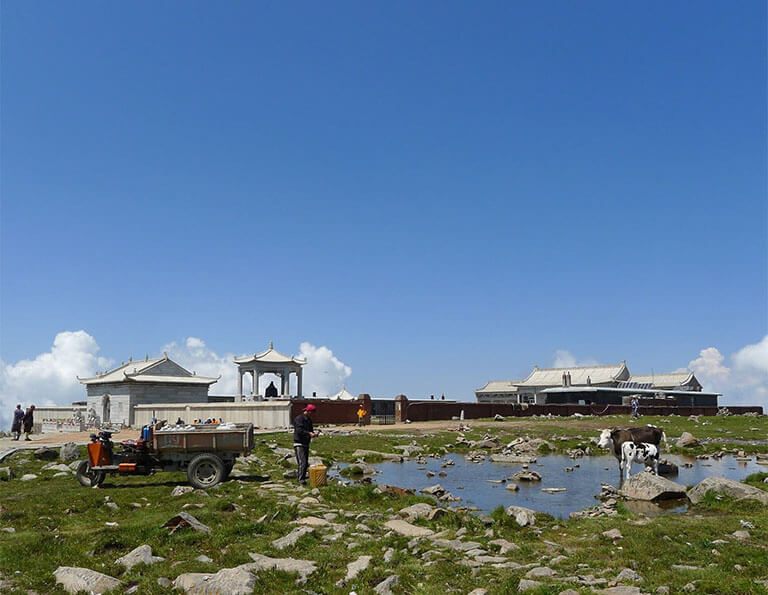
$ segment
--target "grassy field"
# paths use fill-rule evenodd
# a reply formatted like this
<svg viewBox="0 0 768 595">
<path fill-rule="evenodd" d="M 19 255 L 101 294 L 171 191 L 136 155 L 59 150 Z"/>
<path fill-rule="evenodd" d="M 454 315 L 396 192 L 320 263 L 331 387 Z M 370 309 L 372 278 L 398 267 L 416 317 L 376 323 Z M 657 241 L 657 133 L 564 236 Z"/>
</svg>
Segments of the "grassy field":
<svg viewBox="0 0 768 595">
<path fill-rule="evenodd" d="M 452 538 L 458 530 L 467 530 L 462 539 L 479 542 L 493 556 L 499 549 L 488 542 L 502 537 L 518 547 L 505 554 L 508 559 L 526 567 L 516 569 L 466 565 L 467 554 L 437 546 L 427 539 L 412 543 L 382 526 L 402 508 L 416 502 L 435 502 L 419 495 L 381 494 L 373 485 L 329 486 L 311 492 L 282 477 L 294 463 L 275 454 L 270 446 L 290 447 L 291 435 L 285 432 L 258 436 L 254 462 L 236 467 L 234 478 L 211 490 L 170 497 L 173 488 L 187 483 L 183 473 L 160 473 L 147 477 L 109 477 L 100 489 L 81 488 L 73 476 L 57 478 L 28 452 L 18 452 L 0 464 L 12 468 L 16 478 L 0 484 L 0 528 L 13 528 L 16 532 L 0 532 L 0 593 L 59 593 L 52 572 L 59 566 L 83 566 L 123 580 L 123 589 L 136 584 L 140 593 L 162 593 L 170 590 L 157 584 L 158 577 L 173 579 L 185 572 L 212 572 L 250 562 L 249 552 L 316 561 L 318 569 L 304 585 L 296 585 L 296 576 L 274 570 L 258 573 L 255 593 L 371 593 L 374 586 L 393 573 L 400 577 L 394 593 L 466 593 L 480 586 L 492 593 L 512 593 L 531 566 L 551 566 L 560 578 L 590 575 L 607 581 L 594 589 L 607 587 L 623 567 L 634 570 L 643 580 L 635 584 L 648 593 L 666 585 L 674 594 L 690 583 L 697 593 L 767 593 L 766 587 L 754 581 L 768 579 L 768 506 L 711 496 L 685 514 L 648 518 L 633 515 L 620 504 L 618 517 L 563 521 L 539 513 L 535 527 L 521 528 L 500 509 L 487 519 L 463 511 L 449 512 L 433 521 L 414 521 Z M 663 427 L 670 439 L 687 430 L 707 443 L 685 451 L 693 454 L 726 451 L 768 452 L 768 417 L 701 417 L 698 422 L 674 416 L 641 420 Z M 490 433 L 503 443 L 521 435 L 548 439 L 556 451 L 590 447 L 599 427 L 626 425 L 626 418 L 529 419 L 506 422 L 471 421 L 467 438 L 477 440 Z M 384 429 L 341 435 L 328 431 L 314 442 L 312 453 L 328 462 L 351 461 L 355 449 L 393 452 L 396 445 L 420 444 L 426 454 L 468 450 L 454 446 L 457 434 L 451 430 L 390 432 Z M 338 540 L 325 539 L 325 530 L 302 536 L 294 547 L 279 551 L 270 543 L 293 530 L 292 521 L 309 515 L 331 517 L 340 527 Z M 127 569 L 115 564 L 115 560 L 143 543 L 167 561 Z M 210 535 L 186 530 L 171 534 L 162 524 L 183 509 L 213 529 Z M 577 582 L 546 579 L 531 593 L 558 593 L 568 588 L 587 594 L 593 591 Z M 373 556 L 371 566 L 343 587 L 336 584 L 346 576 L 346 565 L 362 555 Z M 731 533 L 744 529 L 742 521 L 749 523 L 749 539 L 734 539 Z M 765 473 L 749 477 L 749 482 L 766 490 Z M 614 543 L 601 533 L 617 528 L 623 537 Z M 23 473 L 39 474 L 36 480 L 20 482 Z M 391 548 L 395 555 L 384 563 L 384 553 Z M 200 554 L 213 559 L 209 563 L 195 560 Z M 675 570 L 675 564 L 696 568 Z M 308 495 L 319 500 L 301 502 Z"/>
</svg>

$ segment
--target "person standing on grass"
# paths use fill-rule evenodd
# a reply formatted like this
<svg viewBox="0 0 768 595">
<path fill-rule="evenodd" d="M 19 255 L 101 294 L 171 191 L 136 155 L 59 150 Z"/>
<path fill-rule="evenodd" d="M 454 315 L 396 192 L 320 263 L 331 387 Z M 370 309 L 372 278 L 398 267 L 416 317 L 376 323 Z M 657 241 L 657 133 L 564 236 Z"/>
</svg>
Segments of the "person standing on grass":
<svg viewBox="0 0 768 595">
<path fill-rule="evenodd" d="M 25 434 L 25 441 L 29 441 L 31 440 L 29 436 L 33 429 L 34 423 L 34 414 L 35 406 L 31 405 L 24 414 L 23 419 L 23 430 Z"/>
<path fill-rule="evenodd" d="M 317 436 L 319 433 L 314 431 L 313 422 L 311 416 L 317 408 L 312 404 L 307 404 L 302 413 L 293 420 L 294 434 L 293 444 L 298 466 L 298 482 L 302 485 L 306 485 L 307 481 L 307 476 L 309 452 L 311 439 Z"/>
<path fill-rule="evenodd" d="M 18 441 L 20 437 L 22 429 L 22 424 L 24 416 L 24 411 L 22 408 L 21 404 L 17 404 L 17 406 L 13 413 L 13 419 L 12 423 L 11 432 L 14 436 L 13 440 Z"/>
<path fill-rule="evenodd" d="M 358 420 L 358 426 L 363 426 L 364 424 L 364 420 L 367 413 L 366 411 L 361 404 L 357 412 Z"/>
<path fill-rule="evenodd" d="M 632 413 L 632 417 L 636 419 L 637 418 L 639 418 L 639 400 L 637 397 L 633 397 L 631 400 Z"/>
</svg>

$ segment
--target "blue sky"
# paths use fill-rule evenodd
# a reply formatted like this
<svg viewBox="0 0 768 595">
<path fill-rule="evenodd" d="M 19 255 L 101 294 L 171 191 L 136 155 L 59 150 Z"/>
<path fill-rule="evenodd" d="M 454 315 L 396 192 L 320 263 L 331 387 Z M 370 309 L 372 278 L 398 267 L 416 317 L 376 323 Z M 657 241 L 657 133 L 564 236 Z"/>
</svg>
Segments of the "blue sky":
<svg viewBox="0 0 768 595">
<path fill-rule="evenodd" d="M 768 384 L 768 269 L 766 177 L 766 7 L 764 2 L 638 3 L 420 3 L 6 2 L 2 4 L 2 86 L 0 354 L 7 378 L 19 363 L 50 353 L 58 333 L 84 331 L 95 343 L 86 349 L 109 361 L 159 354 L 165 345 L 201 341 L 218 356 L 261 351 L 272 339 L 279 350 L 297 354 L 301 342 L 327 347 L 352 373 L 344 378 L 350 390 L 379 396 L 443 394 L 466 400 L 489 379 L 524 378 L 535 364 L 627 361 L 635 374 L 687 368 L 706 349 L 715 348 L 727 368 L 743 349 L 756 346 L 760 388 Z"/>
</svg>

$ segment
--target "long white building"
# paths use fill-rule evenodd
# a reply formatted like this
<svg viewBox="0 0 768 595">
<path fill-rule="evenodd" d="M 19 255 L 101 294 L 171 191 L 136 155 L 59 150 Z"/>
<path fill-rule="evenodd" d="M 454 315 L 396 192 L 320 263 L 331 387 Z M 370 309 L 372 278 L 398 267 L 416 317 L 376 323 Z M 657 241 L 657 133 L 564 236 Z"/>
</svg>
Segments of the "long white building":
<svg viewBox="0 0 768 595">
<path fill-rule="evenodd" d="M 540 368 L 536 365 L 528 377 L 522 380 L 502 380 L 490 381 L 475 391 L 477 402 L 486 403 L 525 403 L 546 404 L 548 395 L 560 389 L 576 392 L 577 387 L 589 388 L 627 390 L 634 389 L 645 392 L 702 392 L 702 386 L 692 372 L 632 376 L 625 361 L 612 365 L 553 368 Z"/>
</svg>

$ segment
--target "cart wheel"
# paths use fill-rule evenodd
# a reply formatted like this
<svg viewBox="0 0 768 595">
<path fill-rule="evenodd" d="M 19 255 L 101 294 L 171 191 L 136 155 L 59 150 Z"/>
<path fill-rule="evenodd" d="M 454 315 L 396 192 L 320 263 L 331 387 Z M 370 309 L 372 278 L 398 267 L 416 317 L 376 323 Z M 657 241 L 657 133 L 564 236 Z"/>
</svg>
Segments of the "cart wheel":
<svg viewBox="0 0 768 595">
<path fill-rule="evenodd" d="M 78 466 L 76 473 L 77 480 L 83 487 L 95 487 L 101 485 L 105 478 L 106 473 L 102 471 L 92 471 L 88 460 L 82 460 Z"/>
<path fill-rule="evenodd" d="M 214 486 L 221 482 L 225 477 L 226 472 L 225 465 L 219 457 L 209 454 L 201 454 L 193 458 L 188 467 L 187 471 L 189 483 L 194 487 L 200 489 L 206 489 Z"/>
</svg>

